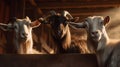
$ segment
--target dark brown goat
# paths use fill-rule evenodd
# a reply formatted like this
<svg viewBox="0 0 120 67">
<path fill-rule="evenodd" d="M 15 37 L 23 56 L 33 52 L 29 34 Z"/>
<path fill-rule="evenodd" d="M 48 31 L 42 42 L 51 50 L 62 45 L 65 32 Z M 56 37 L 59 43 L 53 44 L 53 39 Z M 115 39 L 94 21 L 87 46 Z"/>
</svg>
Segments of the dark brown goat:
<svg viewBox="0 0 120 67">
<path fill-rule="evenodd" d="M 56 13 L 55 11 L 51 11 L 50 13 L 51 14 L 46 17 L 42 18 L 40 18 L 40 21 L 44 22 L 42 23 L 50 24 L 51 32 L 50 30 L 50 34 L 51 38 L 50 36 L 51 40 L 50 38 L 51 41 L 49 42 L 53 43 L 51 45 L 53 49 L 54 47 L 55 53 L 65 53 L 70 51 L 67 49 L 71 48 L 71 37 L 70 30 L 68 24 L 69 22 L 73 22 L 77 20 L 79 18 L 73 18 L 68 11 L 64 11 L 61 13 Z"/>
</svg>

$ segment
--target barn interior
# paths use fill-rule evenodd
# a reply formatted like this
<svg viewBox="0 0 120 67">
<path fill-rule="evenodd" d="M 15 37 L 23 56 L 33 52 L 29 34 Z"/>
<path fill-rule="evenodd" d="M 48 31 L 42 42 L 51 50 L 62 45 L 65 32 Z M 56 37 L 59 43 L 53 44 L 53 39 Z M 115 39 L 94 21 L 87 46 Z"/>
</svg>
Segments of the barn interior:
<svg viewBox="0 0 120 67">
<path fill-rule="evenodd" d="M 80 21 L 81 20 L 87 17 L 87 16 L 96 15 L 104 15 L 106 11 L 110 11 L 112 9 L 119 8 L 119 0 L 114 0 L 114 2 L 111 0 L 100 0 L 102 1 L 94 0 L 73 0 L 75 1 L 71 0 L 59 0 L 61 1 L 53 0 L 20 0 L 22 1 L 14 0 L 11 1 L 7 0 L 1 0 L 0 4 L 1 3 L 0 7 L 1 5 L 1 23 L 3 20 L 4 19 L 8 20 L 10 18 L 8 17 L 13 17 L 15 16 L 19 18 L 25 18 L 23 17 L 28 16 L 34 20 L 36 18 L 38 18 L 46 13 L 47 13 L 51 10 L 55 10 L 55 11 L 59 12 L 63 10 L 66 10 L 70 12 L 73 16 L 77 16 L 80 17 Z M 113 13 L 115 12 L 111 12 L 111 14 Z"/>
<path fill-rule="evenodd" d="M 75 17 L 79 17 L 79 21 L 83 21 L 86 17 L 91 16 L 97 15 L 98 16 L 109 16 L 112 18 L 110 22 L 112 22 L 105 28 L 107 28 L 108 36 L 109 34 L 110 38 L 115 38 L 119 39 L 120 35 L 119 32 L 120 34 L 120 21 L 119 15 L 120 17 L 120 1 L 118 0 L 82 0 L 0 0 L 0 23 L 6 23 L 6 25 L 11 17 L 24 18 L 27 16 L 33 21 L 48 14 L 50 12 L 48 11 L 55 10 L 56 12 L 60 12 L 64 10 L 65 10 L 69 11 L 72 16 Z M 43 24 L 41 24 L 41 26 L 33 30 L 34 34 L 33 33 L 33 38 L 35 38 L 34 43 L 36 44 L 41 44 L 39 45 L 34 45 L 34 48 L 38 50 L 47 54 L 50 54 L 52 50 L 47 44 L 51 43 L 51 41 L 49 33 L 50 33 L 48 29 L 50 27 Z M 76 30 L 72 28 L 70 28 L 71 33 L 72 37 L 72 43 L 79 47 L 79 53 L 86 54 L 84 53 L 88 53 L 87 46 L 86 48 L 86 43 L 83 42 L 86 42 L 86 32 L 84 29 L 80 29 Z M 1 30 L 0 31 L 0 54 L 4 54 L 5 53 L 5 49 L 3 49 L 7 47 L 5 45 L 6 43 L 4 34 L 9 34 Z M 96 62 L 95 58 L 93 58 L 93 54 L 92 56 L 92 58 L 90 54 L 89 59 L 91 59 L 91 58 L 95 60 L 92 62 L 89 61 L 87 62 L 87 58 L 82 64 L 80 60 L 79 61 L 82 67 L 87 67 L 84 62 L 86 62 L 90 65 L 88 66 L 93 67 L 97 67 L 97 65 L 94 65 L 94 62 Z M 9 62 L 8 60 L 6 61 L 3 60 L 7 60 L 1 58 L 13 58 L 12 56 L 8 57 L 9 56 L 3 56 L 0 58 L 3 62 L 1 63 Z M 48 56 L 45 56 L 41 55 L 43 56 L 39 59 L 43 58 L 47 58 L 50 62 L 51 59 L 50 58 L 48 59 Z M 39 65 L 35 65 L 40 63 L 33 63 L 33 65 L 29 67 L 33 67 L 34 64 L 36 67 L 39 67 Z M 76 62 L 77 62 L 76 60 L 79 57 L 75 55 L 76 57 L 76 59 L 72 59 L 70 60 L 74 60 Z M 17 60 L 20 62 L 23 62 L 19 60 L 21 57 L 19 56 Z M 30 60 L 27 60 L 34 56 L 28 56 L 30 57 L 25 61 L 29 61 Z M 45 64 L 47 61 L 46 62 L 42 59 L 43 64 Z M 20 63 L 17 65 L 13 67 L 19 67 Z M 82 57 L 78 59 L 80 59 L 83 57 L 85 58 L 85 56 L 78 55 Z M 29 66 L 24 64 L 23 63 L 23 67 Z M 62 55 L 62 57 L 66 57 L 68 58 L 66 55 Z M 13 49 L 11 45 L 9 50 Z M 69 58 L 72 57 L 73 58 L 72 55 L 69 55 Z M 77 63 L 75 64 L 78 64 L 74 67 L 78 67 L 77 65 L 80 65 Z M 44 65 L 41 67 L 49 67 Z M 37 58 L 39 57 L 35 58 L 34 58 L 34 62 Z M 11 38 L 11 36 L 7 36 L 9 37 L 10 40 Z M 52 67 L 56 67 L 55 65 L 51 66 Z M 65 65 L 61 65 L 61 66 L 66 67 Z M 26 62 L 29 64 L 30 66 L 30 62 Z M 68 67 L 73 67 L 73 65 L 72 65 Z M 54 62 L 52 63 L 53 65 L 55 61 L 54 59 Z M 60 62 L 59 60 L 56 64 Z M 69 61 L 65 61 L 63 63 L 67 62 Z M 40 60 L 36 61 L 37 62 Z M 88 57 L 87 55 L 86 57 Z M 58 58 L 57 56 L 56 58 Z M 13 61 L 15 61 L 14 59 Z M 10 63 L 9 65 L 11 65 Z M 13 65 L 15 65 L 14 63 Z M 39 43 L 38 42 L 39 40 Z M 15 56 L 16 58 L 16 55 Z M 60 61 L 60 58 L 59 59 Z M 72 61 L 71 62 L 72 64 Z"/>
</svg>

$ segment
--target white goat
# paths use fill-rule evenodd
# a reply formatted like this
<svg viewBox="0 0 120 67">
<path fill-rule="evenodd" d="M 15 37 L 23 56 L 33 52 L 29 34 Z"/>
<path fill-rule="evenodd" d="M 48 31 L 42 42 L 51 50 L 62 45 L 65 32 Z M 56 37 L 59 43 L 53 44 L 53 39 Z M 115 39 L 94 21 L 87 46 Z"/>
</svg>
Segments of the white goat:
<svg viewBox="0 0 120 67">
<path fill-rule="evenodd" d="M 24 18 L 26 19 L 18 19 L 14 18 L 11 22 L 10 20 L 11 23 L 6 24 L 2 23 L 0 23 L 0 28 L 5 31 L 13 31 L 13 37 L 10 38 L 13 39 L 13 43 L 15 47 L 15 51 L 16 50 L 18 54 L 27 54 L 40 53 L 38 52 L 37 51 L 33 49 L 33 45 L 32 34 L 32 28 L 38 27 L 40 24 L 41 23 L 37 21 L 39 20 L 37 20 L 33 22 L 32 23 L 30 19 L 29 18 L 29 17 Z"/>
<path fill-rule="evenodd" d="M 108 35 L 107 34 L 105 29 L 105 25 L 109 22 L 110 18 L 109 16 L 108 16 L 104 18 L 101 16 L 94 16 L 86 18 L 86 20 L 84 22 L 80 23 L 70 23 L 71 25 L 77 28 L 85 28 L 87 32 L 87 41 L 88 49 L 89 47 L 90 51 L 94 52 L 93 51 L 96 53 L 98 61 L 99 67 L 119 67 L 120 65 L 119 66 L 120 56 L 120 52 L 119 54 L 120 48 L 120 41 L 118 40 L 109 39 Z"/>
</svg>

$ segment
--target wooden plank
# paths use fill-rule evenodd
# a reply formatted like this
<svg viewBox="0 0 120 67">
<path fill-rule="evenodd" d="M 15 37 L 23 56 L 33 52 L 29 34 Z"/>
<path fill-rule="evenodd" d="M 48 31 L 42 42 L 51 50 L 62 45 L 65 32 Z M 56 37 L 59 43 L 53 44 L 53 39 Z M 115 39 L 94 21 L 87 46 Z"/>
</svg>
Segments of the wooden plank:
<svg viewBox="0 0 120 67">
<path fill-rule="evenodd" d="M 84 16 L 89 15 L 102 15 L 106 13 L 104 12 L 77 12 L 73 13 L 71 12 L 70 11 L 71 15 L 75 16 L 80 15 L 86 15 Z M 115 12 L 110 12 L 108 13 L 113 14 Z M 47 13 L 46 11 L 45 15 Z"/>
<path fill-rule="evenodd" d="M 72 14 L 76 16 L 77 15 L 93 15 L 100 14 L 104 14 L 104 12 L 109 11 L 111 9 L 116 9 L 114 8 L 98 8 L 84 9 L 78 9 L 74 8 L 76 9 L 72 8 L 74 9 L 52 9 L 55 10 L 57 12 L 62 12 L 63 10 L 67 10 L 68 11 Z M 43 14 L 46 14 L 50 12 L 52 10 L 50 9 L 42 9 Z M 26 11 L 35 10 L 32 8 L 27 8 Z"/>
<path fill-rule="evenodd" d="M 0 67 L 98 67 L 97 63 L 96 56 L 92 54 L 85 54 L 87 55 L 83 54 L 59 54 L 43 55 L 19 55 L 15 54 L 17 55 L 0 55 Z"/>
<path fill-rule="evenodd" d="M 36 11 L 37 14 L 42 15 L 43 13 L 41 9 L 39 8 L 34 0 L 26 0 L 25 3 L 25 10 L 24 10 L 26 13 L 26 10 L 31 10 L 29 11 L 33 10 Z"/>
<path fill-rule="evenodd" d="M 67 8 L 92 8 L 105 7 L 119 7 L 120 5 L 120 1 L 107 1 L 103 2 L 105 1 L 99 2 L 100 1 L 90 2 L 40 2 L 38 1 L 36 2 L 39 8 L 44 9 L 54 9 Z"/>
<path fill-rule="evenodd" d="M 72 16 L 88 16 L 99 15 L 103 16 L 101 15 L 106 15 L 106 13 L 109 13 L 109 15 L 114 14 L 114 12 L 112 10 L 108 9 L 109 10 L 103 9 L 104 10 L 100 9 L 96 9 L 86 10 L 88 9 L 84 10 L 86 9 L 82 10 L 83 9 L 79 10 L 81 9 L 76 10 L 72 9 L 73 10 L 66 10 L 70 12 Z M 50 11 L 52 10 L 43 10 L 43 13 L 46 14 Z M 64 10 L 54 10 L 57 12 L 62 12 Z"/>
<path fill-rule="evenodd" d="M 46 13 L 52 10 L 55 10 L 57 12 L 63 12 L 61 11 L 66 10 L 70 12 L 71 13 L 82 13 L 85 12 L 83 13 L 88 12 L 93 12 L 91 13 L 96 12 L 102 12 L 107 11 L 112 9 L 116 9 L 114 8 L 70 8 L 72 9 L 68 8 L 62 8 L 60 9 L 42 9 L 43 12 Z M 31 8 L 26 8 L 26 10 L 32 10 L 34 8 L 29 7 Z"/>
<path fill-rule="evenodd" d="M 105 1 L 103 2 L 110 1 L 114 1 L 112 0 L 63 0 L 65 1 L 61 0 L 59 2 L 93 2 L 98 1 L 100 2 Z M 37 1 L 42 2 L 57 2 L 59 1 L 57 0 L 35 0 L 35 1 L 39 2 Z M 120 1 L 118 0 L 113 0 L 116 1 Z M 28 1 L 30 0 L 25 0 Z"/>
</svg>

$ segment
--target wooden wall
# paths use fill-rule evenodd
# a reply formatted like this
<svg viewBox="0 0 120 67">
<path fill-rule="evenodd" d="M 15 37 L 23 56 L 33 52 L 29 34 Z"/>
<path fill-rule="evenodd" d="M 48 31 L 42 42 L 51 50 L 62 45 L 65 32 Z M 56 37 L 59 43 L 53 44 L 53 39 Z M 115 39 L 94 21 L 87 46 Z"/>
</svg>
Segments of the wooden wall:
<svg viewBox="0 0 120 67">
<path fill-rule="evenodd" d="M 0 0 L 0 23 L 8 23 L 9 19 L 12 17 L 23 18 L 24 16 L 24 0 Z M 12 33 L 5 32 L 1 30 L 0 31 L 0 54 L 4 52 L 6 50 L 4 50 L 6 47 L 5 48 L 7 40 L 9 42 L 10 42 Z M 11 45 L 12 44 L 9 44 L 9 48 L 12 48 Z M 5 39 L 8 38 L 8 40 Z M 8 50 L 11 51 L 11 49 Z M 7 33 L 7 37 L 6 35 Z"/>
<path fill-rule="evenodd" d="M 25 13 L 24 8 L 24 4 L 25 6 L 24 1 L 26 0 L 0 0 L 0 23 L 8 23 L 5 21 L 8 21 L 10 17 L 14 17 L 23 18 Z"/>
<path fill-rule="evenodd" d="M 9 14 L 10 10 L 9 5 L 5 3 L 5 1 L 4 0 L 0 0 L 0 23 L 2 23 L 7 20 L 9 19 L 9 18 L 10 12 Z"/>
</svg>

